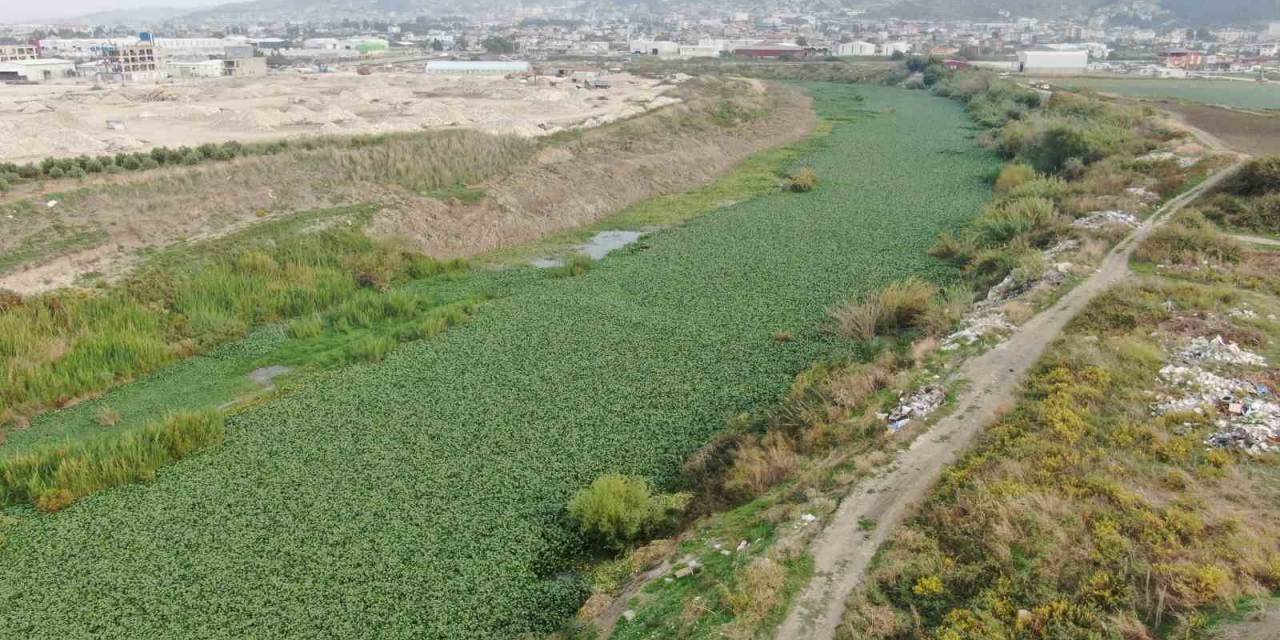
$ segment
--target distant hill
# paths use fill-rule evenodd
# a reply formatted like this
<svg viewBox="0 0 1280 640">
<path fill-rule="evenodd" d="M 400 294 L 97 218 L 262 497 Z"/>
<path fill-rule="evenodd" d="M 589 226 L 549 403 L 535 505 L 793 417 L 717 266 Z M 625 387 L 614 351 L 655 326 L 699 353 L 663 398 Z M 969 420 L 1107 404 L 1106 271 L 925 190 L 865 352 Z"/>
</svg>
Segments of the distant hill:
<svg viewBox="0 0 1280 640">
<path fill-rule="evenodd" d="M 903 0 L 888 6 L 882 6 L 874 11 L 875 15 L 887 17 L 916 18 L 962 18 L 984 20 L 995 20 L 1004 16 L 1048 18 L 1067 17 L 1083 17 L 1102 12 L 1121 22 L 1159 24 L 1173 22 L 1182 24 L 1205 25 L 1244 23 L 1280 19 L 1280 0 L 1151 0 L 1147 2 L 1135 2 L 1131 0 Z"/>
<path fill-rule="evenodd" d="M 191 12 L 192 8 L 158 7 L 146 7 L 142 8 L 113 10 L 97 12 L 78 17 L 77 21 L 93 24 L 129 24 L 165 21 L 182 16 Z"/>
<path fill-rule="evenodd" d="M 1084 17 L 1101 12 L 1120 22 L 1157 25 L 1168 23 L 1196 25 L 1236 24 L 1280 19 L 1280 0 L 878 0 L 869 15 L 878 17 L 998 20 L 1006 16 L 1047 18 Z M 192 23 L 262 20 L 320 21 L 398 16 L 407 17 L 424 14 L 466 14 L 509 6 L 508 0 L 251 0 L 219 5 L 199 10 L 162 8 L 108 11 L 84 16 L 79 20 L 93 24 L 146 23 L 177 19 Z M 670 8 L 685 2 L 696 4 L 707 0 L 593 0 L 602 4 L 623 5 L 647 4 Z M 747 10 L 759 5 L 758 0 L 735 0 L 732 4 Z M 522 0 L 521 5 L 556 4 L 558 0 Z"/>
</svg>

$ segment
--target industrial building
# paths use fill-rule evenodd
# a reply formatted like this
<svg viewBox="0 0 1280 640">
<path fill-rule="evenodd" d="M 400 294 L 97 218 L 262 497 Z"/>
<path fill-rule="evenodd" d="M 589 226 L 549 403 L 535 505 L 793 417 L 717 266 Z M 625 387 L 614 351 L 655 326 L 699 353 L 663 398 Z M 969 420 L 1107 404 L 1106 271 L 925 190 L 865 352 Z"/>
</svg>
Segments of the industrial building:
<svg viewBox="0 0 1280 640">
<path fill-rule="evenodd" d="M 875 56 L 877 52 L 877 46 L 871 43 L 862 41 L 855 41 L 853 42 L 841 43 L 837 45 L 835 52 L 837 56 Z"/>
<path fill-rule="evenodd" d="M 650 55 L 667 58 L 674 58 L 679 56 L 681 47 L 679 43 L 671 41 L 649 40 L 633 40 L 628 43 L 630 53 L 641 55 Z"/>
<path fill-rule="evenodd" d="M 0 62 L 12 62 L 22 60 L 33 60 L 38 58 L 38 48 L 33 45 L 0 45 Z"/>
<path fill-rule="evenodd" d="M 733 53 L 735 57 L 753 59 L 796 59 L 808 57 L 811 50 L 792 44 L 758 44 L 734 49 Z"/>
<path fill-rule="evenodd" d="M 55 58 L 19 60 L 8 62 L 0 62 L 0 82 L 40 82 L 62 78 L 74 77 L 76 73 L 75 65 L 72 61 Z"/>
<path fill-rule="evenodd" d="M 1087 70 L 1089 61 L 1089 52 L 1085 50 L 1075 50 L 1061 51 L 1045 49 L 1041 50 L 1026 50 L 1018 53 L 1018 68 L 1019 72 L 1061 74 L 1079 73 Z"/>
<path fill-rule="evenodd" d="M 111 72 L 120 75 L 123 80 L 151 80 L 163 78 L 164 73 L 159 67 L 157 63 L 154 45 L 149 42 L 135 42 L 127 45 L 112 47 L 106 51 L 106 61 Z"/>
<path fill-rule="evenodd" d="M 531 69 L 530 63 L 526 61 L 470 61 L 434 60 L 428 62 L 426 66 L 426 73 L 444 75 L 498 75 L 523 74 L 530 73 Z"/>
<path fill-rule="evenodd" d="M 259 77 L 267 75 L 268 68 L 266 58 L 262 57 L 247 57 L 235 58 L 230 57 L 220 61 L 223 69 L 223 75 L 231 77 Z"/>
<path fill-rule="evenodd" d="M 176 78 L 214 78 L 223 76 L 223 62 L 219 60 L 169 60 L 166 64 L 169 75 Z"/>
</svg>

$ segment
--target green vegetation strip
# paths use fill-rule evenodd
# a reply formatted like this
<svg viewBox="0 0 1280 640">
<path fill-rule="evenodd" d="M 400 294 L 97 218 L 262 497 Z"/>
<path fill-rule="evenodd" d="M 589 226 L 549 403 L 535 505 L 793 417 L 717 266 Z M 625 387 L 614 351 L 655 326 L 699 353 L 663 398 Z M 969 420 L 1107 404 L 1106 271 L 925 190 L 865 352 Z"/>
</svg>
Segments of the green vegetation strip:
<svg viewBox="0 0 1280 640">
<path fill-rule="evenodd" d="M 804 366 L 834 348 L 815 329 L 829 304 L 913 273 L 937 280 L 954 277 L 954 270 L 924 254 L 939 232 L 962 225 L 991 195 L 982 179 L 997 163 L 966 139 L 964 112 L 951 102 L 893 89 L 814 86 L 812 91 L 822 115 L 841 118 L 821 148 L 802 159 L 820 176 L 819 187 L 807 194 L 775 193 L 703 216 L 575 278 L 530 278 L 525 268 L 498 276 L 526 282 L 490 305 L 467 326 L 400 348 L 381 362 L 323 371 L 289 394 L 230 417 L 225 443 L 161 471 L 156 482 L 98 493 L 54 516 L 22 518 L 0 555 L 0 636 L 33 638 L 81 636 L 216 637 L 503 637 L 556 627 L 579 606 L 587 591 L 581 579 L 562 573 L 585 549 L 563 512 L 567 498 L 605 472 L 648 476 L 669 488 L 684 458 L 720 430 L 725 417 L 779 397 Z M 858 94 L 880 114 L 851 119 Z M 792 341 L 775 342 L 777 332 L 790 332 Z"/>
<path fill-rule="evenodd" d="M 1188 102 L 1248 109 L 1280 109 L 1280 85 L 1272 83 L 1264 84 L 1242 80 L 1200 80 L 1190 79 L 1163 80 L 1147 79 L 1069 78 L 1056 83 L 1069 88 L 1088 89 L 1135 98 L 1158 98 L 1173 99 Z"/>
</svg>

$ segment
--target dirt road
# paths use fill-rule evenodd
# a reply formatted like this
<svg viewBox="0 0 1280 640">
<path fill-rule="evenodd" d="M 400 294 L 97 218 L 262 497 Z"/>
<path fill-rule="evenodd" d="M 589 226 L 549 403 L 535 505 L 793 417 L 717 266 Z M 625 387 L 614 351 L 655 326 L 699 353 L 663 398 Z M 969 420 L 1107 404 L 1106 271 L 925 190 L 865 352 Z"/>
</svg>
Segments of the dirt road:
<svg viewBox="0 0 1280 640">
<path fill-rule="evenodd" d="M 963 364 L 955 376 L 972 384 L 957 399 L 956 411 L 938 422 L 902 453 L 886 473 L 856 487 L 846 496 L 811 548 L 816 573 L 799 597 L 775 636 L 780 640 L 826 640 L 834 638 L 848 598 L 862 580 L 877 549 L 918 504 L 945 469 L 966 448 L 980 430 L 995 419 L 999 411 L 1016 399 L 1017 386 L 1061 330 L 1095 297 L 1129 275 L 1129 260 L 1136 247 L 1159 225 L 1243 165 L 1241 160 L 1170 202 L 1112 250 L 1095 273 L 1052 306 L 1021 326 L 1004 344 Z M 876 523 L 869 532 L 862 525 L 868 521 Z"/>
<path fill-rule="evenodd" d="M 1264 237 L 1236 234 L 1229 236 L 1242 243 L 1258 245 L 1269 247 L 1280 247 L 1280 240 Z"/>
</svg>

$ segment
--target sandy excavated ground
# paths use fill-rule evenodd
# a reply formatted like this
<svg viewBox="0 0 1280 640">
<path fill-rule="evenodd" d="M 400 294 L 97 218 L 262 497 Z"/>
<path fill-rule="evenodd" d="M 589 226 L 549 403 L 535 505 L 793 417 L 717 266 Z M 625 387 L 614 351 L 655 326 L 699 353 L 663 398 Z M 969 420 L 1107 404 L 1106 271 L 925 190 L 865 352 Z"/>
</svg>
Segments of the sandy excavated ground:
<svg viewBox="0 0 1280 640">
<path fill-rule="evenodd" d="M 611 75 L 612 87 L 604 90 L 579 89 L 569 82 L 542 77 L 535 82 L 495 77 L 430 76 L 423 73 L 377 73 L 365 76 L 349 72 L 307 75 L 279 75 L 250 79 L 189 80 L 170 84 L 111 86 L 97 89 L 85 84 L 0 86 L 0 161 L 29 162 L 52 156 L 94 155 L 233 140 L 248 141 L 307 135 L 373 133 L 444 127 L 467 127 L 498 134 L 539 135 L 574 126 L 591 126 L 634 115 L 669 101 L 656 81 L 623 74 Z M 108 130 L 106 120 L 123 121 L 124 130 Z"/>
</svg>

